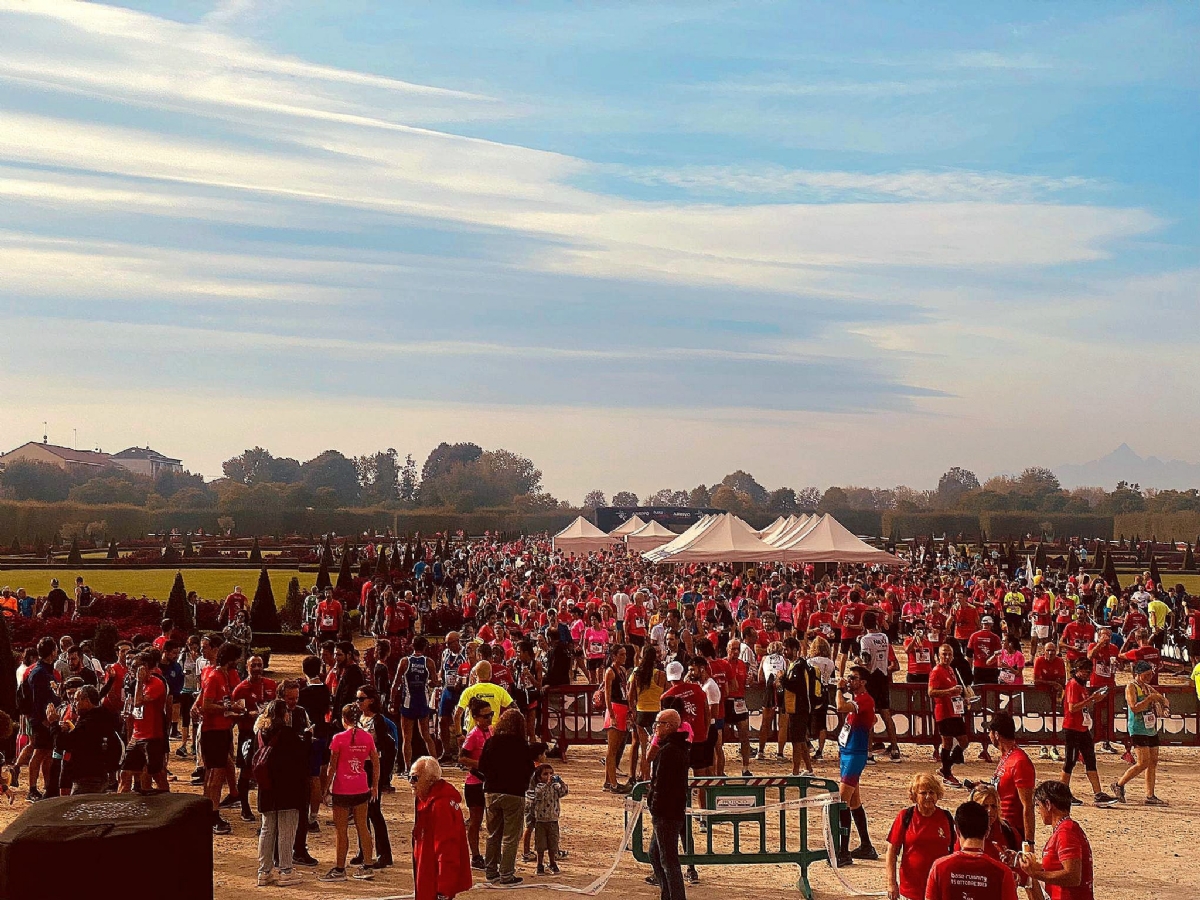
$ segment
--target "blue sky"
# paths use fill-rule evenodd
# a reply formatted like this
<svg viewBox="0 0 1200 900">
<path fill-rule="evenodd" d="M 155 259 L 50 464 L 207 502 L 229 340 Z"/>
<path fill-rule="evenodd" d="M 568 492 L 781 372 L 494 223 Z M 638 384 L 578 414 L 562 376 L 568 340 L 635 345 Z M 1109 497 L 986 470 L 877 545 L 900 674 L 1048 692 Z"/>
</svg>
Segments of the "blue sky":
<svg viewBox="0 0 1200 900">
<path fill-rule="evenodd" d="M 989 473 L 1096 458 L 1124 440 L 1141 453 L 1197 460 L 1200 148 L 1200 11 L 1187 4 L 414 4 L 262 2 L 87 4 L 0 0 L 0 329 L 6 332 L 0 414 L 10 445 L 41 434 L 109 449 L 146 442 L 209 475 L 246 445 L 302 457 L 332 446 L 355 453 L 390 445 L 419 458 L 442 439 L 509 447 L 538 461 L 550 491 L 577 501 L 586 490 L 685 488 L 745 467 L 767 484 L 930 484 L 951 464 Z"/>
</svg>

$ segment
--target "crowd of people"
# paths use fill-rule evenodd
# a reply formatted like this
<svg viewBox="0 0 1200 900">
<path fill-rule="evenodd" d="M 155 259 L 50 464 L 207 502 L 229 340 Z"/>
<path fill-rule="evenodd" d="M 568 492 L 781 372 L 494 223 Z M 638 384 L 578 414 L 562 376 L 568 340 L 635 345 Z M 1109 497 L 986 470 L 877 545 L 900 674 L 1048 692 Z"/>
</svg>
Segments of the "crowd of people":
<svg viewBox="0 0 1200 900">
<path fill-rule="evenodd" d="M 1183 626 L 1192 660 L 1200 660 L 1200 605 L 1181 588 L 1168 592 L 1142 575 L 1123 591 L 1094 576 L 1003 572 L 989 558 L 930 560 L 897 569 L 694 566 L 659 567 L 617 553 L 567 558 L 542 541 L 460 542 L 446 559 L 421 559 L 403 576 L 366 582 L 351 596 L 312 589 L 303 603 L 304 629 L 312 641 L 299 678 L 276 683 L 252 653 L 246 596 L 237 588 L 221 603 L 220 632 L 185 634 L 167 619 L 153 642 L 118 645 L 116 661 L 101 666 L 89 644 L 47 637 L 25 652 L 18 674 L 21 750 L 7 774 L 15 787 L 25 772 L 28 801 L 69 793 L 170 790 L 172 763 L 196 763 L 190 777 L 211 802 L 215 835 L 231 833 L 223 809 L 259 826 L 259 884 L 294 884 L 300 868 L 320 865 L 306 847 L 323 804 L 331 808 L 336 855 L 320 880 L 369 879 L 394 861 L 383 805 L 397 776 L 411 784 L 416 804 L 413 861 L 419 900 L 453 896 L 470 885 L 472 869 L 495 884 L 519 884 L 518 859 L 553 877 L 567 856 L 557 827 L 567 789 L 565 748 L 554 746 L 547 719 L 566 695 L 553 688 L 587 683 L 589 709 L 602 718 L 606 739 L 603 790 L 619 795 L 648 780 L 655 883 L 665 900 L 681 900 L 698 873 L 679 866 L 678 845 L 692 797 L 686 777 L 746 774 L 773 754 L 801 776 L 836 761 L 843 810 L 836 864 L 879 859 L 869 828 L 864 772 L 878 761 L 903 759 L 890 701 L 898 678 L 924 695 L 936 722 L 935 770 L 913 779 L 912 803 L 888 831 L 887 872 L 891 897 L 949 897 L 942 887 L 981 877 L 1007 897 L 1010 882 L 1057 897 L 1090 898 L 1091 850 L 1069 810 L 1082 801 L 1070 789 L 1074 767 L 1082 761 L 1094 804 L 1105 808 L 1127 801 L 1126 787 L 1141 775 L 1147 805 L 1166 805 L 1156 794 L 1159 722 L 1169 711 L 1168 697 L 1157 688 L 1166 631 Z M 1029 683 L 1042 690 L 1061 709 L 1061 779 L 1036 785 L 1033 763 L 1016 742 L 1024 698 L 1016 693 L 1000 707 L 980 705 L 980 696 Z M 90 589 L 78 578 L 73 598 L 54 584 L 44 599 L 3 589 L 5 613 L 67 617 L 90 602 Z M 973 740 L 984 762 L 999 754 L 994 779 L 977 785 L 954 774 Z M 1099 778 L 1096 750 L 1124 754 L 1129 767 L 1105 790 Z M 450 606 L 463 624 L 444 636 L 428 630 L 433 611 Z M 947 789 L 965 792 L 953 815 L 937 807 Z M 1125 693 L 1126 729 L 1113 727 L 1116 691 Z M 1038 856 L 1034 839 L 1039 821 L 1054 835 Z M 462 770 L 462 794 L 444 777 L 442 766 Z M 346 627 L 356 609 L 357 643 Z M 461 869 L 437 862 L 462 856 Z"/>
</svg>

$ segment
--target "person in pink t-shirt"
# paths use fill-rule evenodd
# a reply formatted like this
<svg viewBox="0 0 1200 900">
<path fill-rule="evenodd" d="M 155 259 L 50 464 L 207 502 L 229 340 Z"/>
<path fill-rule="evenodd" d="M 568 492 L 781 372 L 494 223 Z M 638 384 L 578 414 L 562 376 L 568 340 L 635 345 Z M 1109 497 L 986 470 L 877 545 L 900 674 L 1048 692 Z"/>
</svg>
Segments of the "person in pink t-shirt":
<svg viewBox="0 0 1200 900">
<path fill-rule="evenodd" d="M 341 713 L 344 729 L 331 738 L 329 770 L 332 774 L 327 792 L 333 809 L 336 834 L 336 866 L 319 879 L 326 882 L 343 881 L 347 878 L 345 866 L 348 849 L 348 823 L 353 816 L 362 851 L 363 863 L 354 871 L 354 878 L 367 881 L 374 877 L 371 865 L 374 859 L 372 840 L 367 824 L 367 802 L 378 797 L 380 770 L 380 760 L 372 735 L 358 726 L 359 711 L 354 704 L 348 704 Z"/>
<path fill-rule="evenodd" d="M 482 781 L 476 772 L 484 745 L 491 733 L 494 711 L 488 700 L 481 697 L 474 697 L 469 702 L 468 712 L 474 726 L 467 734 L 462 745 L 458 761 L 468 771 L 464 781 L 464 797 L 469 813 L 467 832 L 473 867 L 483 869 L 484 862 L 480 849 L 480 833 L 485 811 L 485 798 Z"/>
<path fill-rule="evenodd" d="M 608 648 L 609 634 L 608 630 L 601 626 L 601 617 L 594 613 L 589 618 L 589 626 L 584 630 L 582 639 L 588 672 L 592 677 L 593 683 L 598 683 L 603 670 Z"/>
</svg>

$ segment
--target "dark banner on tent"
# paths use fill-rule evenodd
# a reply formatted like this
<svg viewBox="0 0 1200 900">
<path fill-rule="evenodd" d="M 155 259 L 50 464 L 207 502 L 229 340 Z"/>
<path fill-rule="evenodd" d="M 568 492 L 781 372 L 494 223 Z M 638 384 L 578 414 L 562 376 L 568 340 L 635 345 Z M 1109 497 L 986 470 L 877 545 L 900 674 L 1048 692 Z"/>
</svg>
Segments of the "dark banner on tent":
<svg viewBox="0 0 1200 900">
<path fill-rule="evenodd" d="M 595 510 L 597 527 L 606 532 L 610 532 L 636 515 L 646 522 L 655 521 L 680 533 L 706 514 L 723 514 L 723 510 L 707 508 L 677 507 L 671 506 L 656 506 L 654 507 L 600 507 Z"/>
</svg>

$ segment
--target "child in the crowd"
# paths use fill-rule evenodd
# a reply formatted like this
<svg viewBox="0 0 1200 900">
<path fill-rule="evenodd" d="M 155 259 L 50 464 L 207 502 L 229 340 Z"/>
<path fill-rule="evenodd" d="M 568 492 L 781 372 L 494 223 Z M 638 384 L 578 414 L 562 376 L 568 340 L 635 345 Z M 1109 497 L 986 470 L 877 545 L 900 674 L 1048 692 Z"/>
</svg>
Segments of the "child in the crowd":
<svg viewBox="0 0 1200 900">
<path fill-rule="evenodd" d="M 531 850 L 531 843 L 535 830 L 536 819 L 534 813 L 533 804 L 535 797 L 534 783 L 532 779 L 525 795 L 524 824 L 522 862 L 533 862 L 536 858 Z M 539 766 L 545 763 L 548 745 L 541 743 L 536 743 L 530 746 L 537 752 L 534 759 L 535 766 Z"/>
<path fill-rule="evenodd" d="M 537 854 L 537 875 L 558 875 L 560 870 L 557 864 L 560 840 L 559 821 L 561 810 L 561 799 L 568 794 L 568 787 L 549 764 L 540 764 L 535 770 L 530 787 L 535 828 L 535 843 Z M 544 862 L 548 853 L 549 863 Z"/>
</svg>

